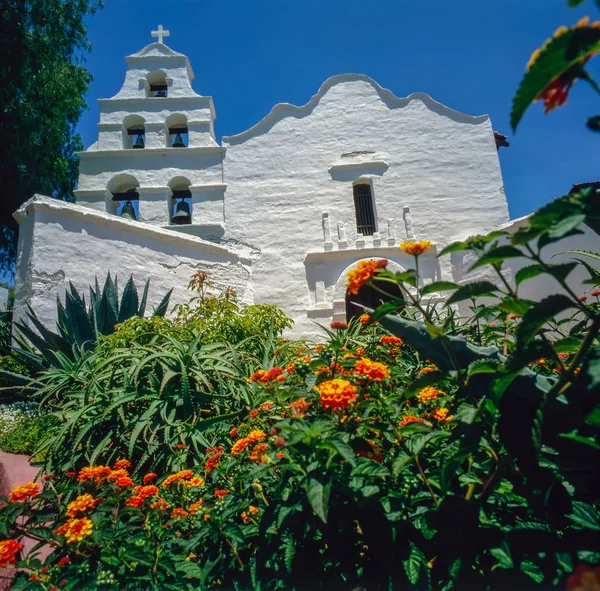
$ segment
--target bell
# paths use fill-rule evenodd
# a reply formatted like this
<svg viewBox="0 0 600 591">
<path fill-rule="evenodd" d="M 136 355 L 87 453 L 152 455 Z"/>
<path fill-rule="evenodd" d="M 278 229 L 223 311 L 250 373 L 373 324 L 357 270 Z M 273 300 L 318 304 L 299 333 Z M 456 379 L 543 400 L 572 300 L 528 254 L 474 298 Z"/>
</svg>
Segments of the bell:
<svg viewBox="0 0 600 591">
<path fill-rule="evenodd" d="M 182 137 L 180 133 L 177 133 L 174 141 L 172 145 L 172 147 L 180 148 L 185 147 Z"/>
<path fill-rule="evenodd" d="M 132 203 L 129 199 L 128 201 L 126 201 L 121 210 L 120 217 L 136 221 L 137 220 L 134 207 L 133 207 Z"/>
<path fill-rule="evenodd" d="M 167 97 L 167 94 L 165 90 L 159 90 L 157 91 L 156 92 L 155 97 L 163 98 Z"/>
<path fill-rule="evenodd" d="M 134 149 L 142 149 L 145 147 L 143 135 L 138 135 L 136 140 L 132 147 Z"/>
<path fill-rule="evenodd" d="M 189 203 L 183 200 L 182 200 L 177 203 L 175 212 L 172 218 L 172 223 L 178 225 L 191 224 L 191 212 Z"/>
</svg>

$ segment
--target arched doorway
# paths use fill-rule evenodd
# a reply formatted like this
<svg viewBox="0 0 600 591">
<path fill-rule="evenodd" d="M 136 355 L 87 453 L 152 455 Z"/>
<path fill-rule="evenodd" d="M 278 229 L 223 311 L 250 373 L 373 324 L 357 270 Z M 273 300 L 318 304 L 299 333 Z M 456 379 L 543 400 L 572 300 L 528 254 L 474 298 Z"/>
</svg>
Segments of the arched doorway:
<svg viewBox="0 0 600 591">
<path fill-rule="evenodd" d="M 346 321 L 349 322 L 353 318 L 359 317 L 366 312 L 362 306 L 373 309 L 395 298 L 404 298 L 401 288 L 397 284 L 385 283 L 381 287 L 387 294 L 382 293 L 370 285 L 363 285 L 359 290 L 358 294 L 350 294 L 347 290 L 345 299 Z"/>
</svg>

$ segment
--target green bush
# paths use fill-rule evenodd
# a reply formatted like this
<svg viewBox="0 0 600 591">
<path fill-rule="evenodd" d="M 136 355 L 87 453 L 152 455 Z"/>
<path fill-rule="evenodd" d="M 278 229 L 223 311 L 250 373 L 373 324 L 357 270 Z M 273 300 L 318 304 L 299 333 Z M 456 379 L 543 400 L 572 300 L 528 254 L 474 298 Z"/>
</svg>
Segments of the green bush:
<svg viewBox="0 0 600 591">
<path fill-rule="evenodd" d="M 257 356 L 234 345 L 201 343 L 204 334 L 192 316 L 179 323 L 157 320 L 154 332 L 143 331 L 106 351 L 100 345 L 78 369 L 81 387 L 53 398 L 53 375 L 43 388 L 61 422 L 52 432 L 47 469 L 56 473 L 51 487 L 39 496 L 33 487 L 18 490 L 2 514 L 6 530 L 14 539 L 33 534 L 56 549 L 45 562 L 46 570 L 28 558 L 18 565 L 31 568 L 40 580 L 21 577 L 18 589 L 39 589 L 39 581 L 50 588 L 66 576 L 75 588 L 100 588 L 107 580 L 124 589 L 154 589 L 353 590 L 478 589 L 492 591 L 558 588 L 598 563 L 600 431 L 600 342 L 599 273 L 588 263 L 590 296 L 572 293 L 564 279 L 579 263 L 547 264 L 539 252 L 572 230 L 576 222 L 599 217 L 600 202 L 587 190 L 553 202 L 531 217 L 529 227 L 511 236 L 497 233 L 451 245 L 445 252 L 468 250 L 475 255 L 475 267 L 489 265 L 499 280 L 456 285 L 446 282 L 423 286 L 418 276 L 419 258 L 431 242 L 403 243 L 400 248 L 415 256 L 414 269 L 395 275 L 380 262 L 369 262 L 348 277 L 351 290 L 368 281 L 380 290 L 399 285 L 407 298 L 394 299 L 352 324 L 333 323 L 325 343 L 309 348 L 263 334 L 265 356 Z M 519 284 L 538 274 L 552 275 L 566 291 L 536 302 L 519 297 Z M 501 274 L 504 261 L 517 256 L 531 259 L 512 287 Z M 461 320 L 450 306 L 470 299 L 475 315 Z M 478 298 L 495 298 L 483 313 Z M 449 291 L 447 302 L 429 296 Z M 576 255 L 599 260 L 599 254 Z M 70 564 L 57 564 L 68 554 Z"/>
<path fill-rule="evenodd" d="M 11 427 L 5 430 L 3 429 L 0 435 L 0 449 L 8 453 L 32 455 L 35 451 L 42 443 L 52 429 L 56 427 L 57 423 L 57 419 L 50 415 L 39 415 L 32 413 L 18 419 Z"/>
</svg>

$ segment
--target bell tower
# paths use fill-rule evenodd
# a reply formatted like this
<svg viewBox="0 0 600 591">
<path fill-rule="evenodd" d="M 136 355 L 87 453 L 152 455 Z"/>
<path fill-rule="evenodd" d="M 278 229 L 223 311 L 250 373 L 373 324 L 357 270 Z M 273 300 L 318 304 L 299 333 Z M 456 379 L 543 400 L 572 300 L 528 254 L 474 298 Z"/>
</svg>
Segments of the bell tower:
<svg viewBox="0 0 600 591">
<path fill-rule="evenodd" d="M 226 150 L 216 142 L 214 132 L 215 110 L 212 97 L 199 95 L 192 87 L 194 74 L 188 57 L 173 50 L 163 42 L 171 33 L 160 25 L 150 34 L 156 40 L 134 54 L 126 57 L 125 79 L 120 90 L 111 98 L 99 100 L 100 116 L 98 140 L 85 151 L 80 153 L 79 187 L 76 194 L 78 204 L 123 217 L 132 221 L 144 222 L 204 237 L 221 237 L 224 232 L 223 206 L 225 187 L 222 181 L 222 164 Z"/>
</svg>

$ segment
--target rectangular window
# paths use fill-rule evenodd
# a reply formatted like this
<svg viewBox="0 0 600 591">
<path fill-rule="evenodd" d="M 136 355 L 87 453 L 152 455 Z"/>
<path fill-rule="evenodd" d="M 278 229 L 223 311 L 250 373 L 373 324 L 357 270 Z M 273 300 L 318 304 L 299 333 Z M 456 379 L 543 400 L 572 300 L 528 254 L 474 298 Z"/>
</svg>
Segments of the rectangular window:
<svg viewBox="0 0 600 591">
<path fill-rule="evenodd" d="M 371 186 L 368 184 L 357 184 L 353 186 L 354 201 L 357 227 L 357 233 L 366 236 L 372 236 L 376 230 L 375 218 Z"/>
</svg>

